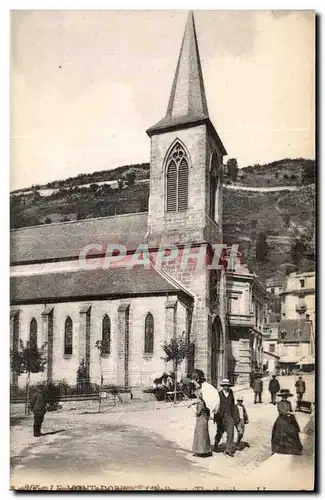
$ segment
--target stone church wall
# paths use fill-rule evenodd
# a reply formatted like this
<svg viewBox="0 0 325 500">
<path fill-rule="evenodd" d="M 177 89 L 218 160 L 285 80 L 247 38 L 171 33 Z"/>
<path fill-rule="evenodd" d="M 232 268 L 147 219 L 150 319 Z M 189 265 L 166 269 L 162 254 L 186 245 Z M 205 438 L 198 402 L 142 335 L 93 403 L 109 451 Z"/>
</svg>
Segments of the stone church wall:
<svg viewBox="0 0 325 500">
<path fill-rule="evenodd" d="M 171 365 L 166 365 L 162 358 L 164 354 L 161 344 L 173 335 L 174 323 L 180 335 L 186 328 L 186 307 L 181 303 L 177 302 L 177 296 L 153 296 L 104 301 L 72 302 L 57 303 L 50 306 L 53 310 L 53 350 L 52 381 L 57 382 L 64 379 L 69 385 L 75 385 L 77 372 L 81 359 L 85 358 L 85 341 L 82 337 L 85 333 L 82 324 L 84 315 L 79 312 L 89 307 L 90 320 L 89 339 L 89 369 L 91 382 L 100 384 L 100 368 L 98 352 L 95 346 L 96 341 L 101 339 L 102 320 L 105 313 L 109 316 L 111 323 L 111 353 L 102 357 L 104 384 L 118 384 L 123 377 L 119 360 L 119 348 L 126 332 L 119 329 L 119 307 L 129 305 L 129 361 L 128 365 L 129 385 L 133 386 L 144 387 L 152 384 L 152 373 L 173 369 Z M 19 337 L 25 342 L 29 340 L 29 328 L 31 319 L 35 318 L 38 325 L 38 344 L 39 348 L 47 339 L 47 334 L 42 315 L 44 308 L 43 304 L 19 306 L 20 322 Z M 154 317 L 154 354 L 144 354 L 144 347 L 145 317 L 149 311 Z M 64 330 L 65 320 L 69 316 L 73 323 L 73 348 L 72 355 L 64 355 Z M 31 375 L 31 385 L 47 380 L 47 368 L 44 373 Z M 168 316 L 168 303 L 175 305 L 175 316 Z M 25 386 L 25 376 L 19 376 L 18 386 Z"/>
</svg>

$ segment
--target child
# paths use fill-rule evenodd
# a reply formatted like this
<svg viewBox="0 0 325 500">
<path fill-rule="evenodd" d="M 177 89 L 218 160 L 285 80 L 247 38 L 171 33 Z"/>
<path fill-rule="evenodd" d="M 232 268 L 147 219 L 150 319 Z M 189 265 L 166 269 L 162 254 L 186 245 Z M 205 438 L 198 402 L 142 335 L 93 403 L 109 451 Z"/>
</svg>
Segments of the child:
<svg viewBox="0 0 325 500">
<path fill-rule="evenodd" d="M 245 408 L 243 404 L 243 397 L 239 396 L 238 396 L 237 400 L 237 404 L 235 406 L 235 418 L 237 433 L 238 434 L 237 441 L 237 447 L 239 446 L 242 439 L 244 435 L 245 427 L 246 424 L 248 424 L 248 416 Z"/>
<path fill-rule="evenodd" d="M 197 398 L 196 409 L 196 423 L 195 430 L 194 434 L 193 447 L 192 451 L 194 456 L 205 457 L 212 456 L 212 451 L 210 442 L 209 429 L 208 425 L 210 417 L 210 412 L 205 403 L 203 399 L 201 390 L 194 391 Z"/>
</svg>

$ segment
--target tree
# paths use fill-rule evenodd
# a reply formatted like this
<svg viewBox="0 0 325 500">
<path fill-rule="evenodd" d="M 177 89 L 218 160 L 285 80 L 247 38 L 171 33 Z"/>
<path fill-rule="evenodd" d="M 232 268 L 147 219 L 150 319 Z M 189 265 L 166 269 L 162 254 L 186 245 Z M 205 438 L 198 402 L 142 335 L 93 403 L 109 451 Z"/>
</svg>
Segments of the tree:
<svg viewBox="0 0 325 500">
<path fill-rule="evenodd" d="M 100 368 L 101 378 L 100 385 L 100 389 L 102 389 L 103 385 L 103 375 L 102 360 L 102 356 L 105 351 L 106 346 L 105 346 L 101 340 L 97 340 L 95 344 L 96 349 L 97 347 L 99 358 Z M 101 410 L 101 394 L 99 394 L 99 414 Z"/>
<path fill-rule="evenodd" d="M 310 163 L 308 163 L 304 165 L 304 166 L 302 174 L 302 179 L 305 184 L 310 184 L 315 183 L 315 177 L 316 171 L 315 173 L 315 168 L 314 164 Z"/>
<path fill-rule="evenodd" d="M 283 218 L 284 222 L 286 228 L 288 228 L 290 224 L 290 218 L 289 214 L 283 214 Z"/>
<path fill-rule="evenodd" d="M 118 181 L 118 190 L 121 191 L 122 191 L 124 186 L 124 182 L 123 178 L 119 178 Z"/>
<path fill-rule="evenodd" d="M 30 377 L 31 373 L 37 373 L 44 372 L 47 361 L 47 355 L 46 351 L 47 343 L 45 342 L 39 350 L 37 346 L 32 345 L 27 341 L 25 346 L 23 342 L 20 338 L 18 348 L 10 351 L 10 365 L 12 370 L 19 376 L 25 373 L 26 374 L 25 409 L 25 415 L 29 414 L 28 413 L 29 390 L 30 382 Z"/>
<path fill-rule="evenodd" d="M 291 255 L 292 261 L 295 266 L 299 267 L 301 261 L 304 257 L 307 250 L 307 246 L 305 242 L 301 239 L 296 239 L 293 243 L 291 249 Z"/>
<path fill-rule="evenodd" d="M 89 389 L 89 376 L 88 369 L 84 360 L 85 359 L 82 359 L 77 371 L 77 389 L 80 393 L 84 393 L 88 391 Z"/>
<path fill-rule="evenodd" d="M 258 237 L 256 243 L 256 259 L 261 262 L 263 262 L 267 261 L 267 257 L 269 249 L 269 246 L 267 242 L 267 237 L 266 233 L 262 232 L 258 234 Z"/>
<path fill-rule="evenodd" d="M 134 185 L 136 177 L 136 171 L 133 169 L 129 169 L 125 174 L 126 183 L 129 185 Z"/>
<path fill-rule="evenodd" d="M 178 368 L 182 361 L 192 355 L 194 351 L 194 344 L 189 340 L 189 336 L 183 331 L 182 335 L 171 339 L 170 341 L 166 341 L 162 344 L 162 348 L 166 355 L 166 356 L 162 358 L 166 362 L 173 361 L 173 369 L 175 378 L 174 389 L 174 404 L 177 400 L 177 376 Z"/>
<path fill-rule="evenodd" d="M 237 179 L 238 173 L 238 164 L 236 159 L 234 158 L 232 158 L 227 161 L 227 172 L 228 178 L 229 176 L 234 183 Z"/>
<path fill-rule="evenodd" d="M 139 206 L 139 212 L 147 212 L 148 210 L 148 199 L 144 197 L 140 199 Z"/>
</svg>

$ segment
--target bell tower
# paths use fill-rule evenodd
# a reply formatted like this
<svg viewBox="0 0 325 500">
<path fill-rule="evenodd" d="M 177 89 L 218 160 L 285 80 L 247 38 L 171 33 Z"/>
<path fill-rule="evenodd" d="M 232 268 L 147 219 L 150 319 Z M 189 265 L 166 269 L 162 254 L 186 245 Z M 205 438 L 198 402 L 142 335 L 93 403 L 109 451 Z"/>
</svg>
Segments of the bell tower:
<svg viewBox="0 0 325 500">
<path fill-rule="evenodd" d="M 151 143 L 150 190 L 148 225 L 149 225 L 149 246 L 158 246 L 159 244 L 222 243 L 222 169 L 223 157 L 227 153 L 209 117 L 202 72 L 193 13 L 190 11 L 177 64 L 166 114 L 164 118 L 147 130 Z"/>
</svg>

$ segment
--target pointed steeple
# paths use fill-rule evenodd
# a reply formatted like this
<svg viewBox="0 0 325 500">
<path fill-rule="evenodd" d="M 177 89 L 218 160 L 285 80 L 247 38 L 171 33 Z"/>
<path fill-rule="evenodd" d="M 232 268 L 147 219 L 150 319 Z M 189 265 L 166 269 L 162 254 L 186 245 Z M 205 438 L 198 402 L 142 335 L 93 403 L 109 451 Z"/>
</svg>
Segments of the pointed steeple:
<svg viewBox="0 0 325 500">
<path fill-rule="evenodd" d="M 208 111 L 203 80 L 201 65 L 193 13 L 191 10 L 188 17 L 176 70 L 171 93 L 167 111 L 167 116 L 176 117 L 184 115 L 189 115 L 195 117 L 208 117 Z"/>
<path fill-rule="evenodd" d="M 167 110 L 166 116 L 156 124 L 148 129 L 147 132 L 150 136 L 152 132 L 182 124 L 186 124 L 209 118 L 200 59 L 194 19 L 192 10 L 188 16 L 180 53 L 178 60 L 170 97 Z"/>
</svg>

